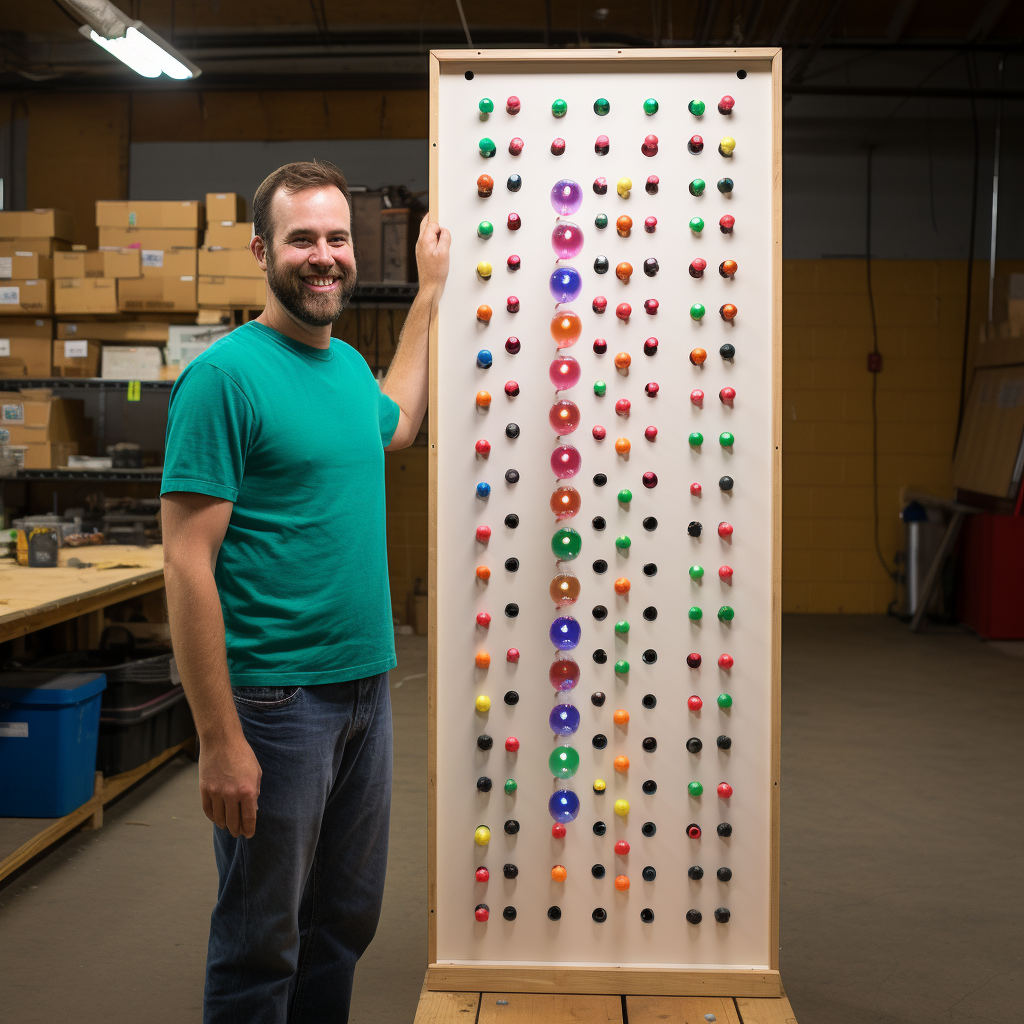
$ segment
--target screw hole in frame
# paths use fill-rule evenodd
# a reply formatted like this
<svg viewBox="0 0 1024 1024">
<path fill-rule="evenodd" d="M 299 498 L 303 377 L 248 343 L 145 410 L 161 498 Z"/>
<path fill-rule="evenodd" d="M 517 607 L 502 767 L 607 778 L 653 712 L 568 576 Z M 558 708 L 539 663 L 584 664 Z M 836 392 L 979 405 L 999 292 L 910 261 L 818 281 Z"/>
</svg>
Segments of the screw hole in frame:
<svg viewBox="0 0 1024 1024">
<path fill-rule="evenodd" d="M 471 70 L 466 70 L 464 77 L 468 80 L 472 80 L 474 77 L 474 72 Z"/>
<path fill-rule="evenodd" d="M 741 69 L 737 71 L 737 78 L 741 80 L 745 79 L 747 77 L 747 73 L 745 69 Z"/>
</svg>

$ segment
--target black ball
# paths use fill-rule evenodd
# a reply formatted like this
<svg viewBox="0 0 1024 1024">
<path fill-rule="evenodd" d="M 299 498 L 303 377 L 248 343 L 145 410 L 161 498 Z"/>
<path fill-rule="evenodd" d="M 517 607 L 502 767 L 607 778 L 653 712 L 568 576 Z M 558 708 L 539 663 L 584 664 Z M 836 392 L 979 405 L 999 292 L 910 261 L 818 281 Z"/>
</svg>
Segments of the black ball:
<svg viewBox="0 0 1024 1024">
<path fill-rule="evenodd" d="M 698 924 L 702 921 L 702 915 L 700 911 L 693 909 L 687 911 L 686 916 L 687 923 Z"/>
<path fill-rule="evenodd" d="M 517 617 L 519 613 L 519 606 L 515 603 L 510 603 L 505 606 L 505 616 L 512 618 Z"/>
<path fill-rule="evenodd" d="M 718 869 L 717 874 L 718 879 L 723 882 L 727 882 L 731 880 L 733 876 L 732 870 L 727 867 L 722 867 Z"/>
<path fill-rule="evenodd" d="M 520 696 L 517 691 L 511 690 L 505 693 L 504 698 L 505 705 L 513 706 L 519 703 Z"/>
<path fill-rule="evenodd" d="M 702 523 L 695 521 L 691 521 L 687 527 L 687 532 L 690 537 L 699 537 L 702 532 Z"/>
<path fill-rule="evenodd" d="M 655 576 L 658 570 L 656 563 L 646 563 L 643 567 L 643 572 L 646 576 L 651 577 Z"/>
<path fill-rule="evenodd" d="M 720 907 L 715 910 L 714 914 L 716 922 L 723 923 L 727 923 L 730 919 L 731 915 L 728 908 Z"/>
<path fill-rule="evenodd" d="M 480 750 L 490 750 L 493 745 L 493 738 L 486 734 L 481 734 L 477 740 L 477 745 Z"/>
<path fill-rule="evenodd" d="M 597 908 L 593 911 L 592 916 L 593 920 L 597 923 L 604 923 L 607 919 L 607 913 L 605 909 L 601 908 Z"/>
<path fill-rule="evenodd" d="M 717 832 L 720 837 L 726 838 L 731 837 L 733 833 L 733 829 L 730 823 L 724 822 L 717 825 Z"/>
<path fill-rule="evenodd" d="M 603 821 L 596 821 L 593 827 L 593 831 L 595 835 L 602 836 L 606 834 L 607 827 Z"/>
<path fill-rule="evenodd" d="M 653 866 L 645 866 L 642 870 L 642 878 L 646 881 L 655 881 L 657 872 Z"/>
<path fill-rule="evenodd" d="M 601 516 L 595 516 L 592 520 L 592 525 L 594 529 L 600 531 L 605 529 L 607 524 L 605 518 Z"/>
<path fill-rule="evenodd" d="M 477 781 L 477 787 L 478 791 L 486 793 L 491 791 L 492 787 L 492 780 L 487 777 L 480 777 Z"/>
<path fill-rule="evenodd" d="M 506 482 L 513 484 L 517 483 L 519 481 L 520 475 L 518 471 L 514 469 L 510 469 L 506 471 L 505 476 Z"/>
<path fill-rule="evenodd" d="M 592 614 L 594 618 L 599 621 L 604 620 L 607 616 L 608 612 L 606 607 L 602 605 L 598 605 L 593 608 Z"/>
<path fill-rule="evenodd" d="M 646 822 L 642 825 L 641 830 L 642 834 L 646 837 L 651 837 L 655 835 L 657 830 L 657 825 L 653 822 Z"/>
<path fill-rule="evenodd" d="M 518 558 L 512 557 L 507 559 L 504 564 L 506 571 L 515 572 L 519 570 L 520 564 Z"/>
<path fill-rule="evenodd" d="M 509 423 L 505 429 L 506 436 L 511 439 L 517 438 L 520 434 L 520 429 L 517 423 Z"/>
<path fill-rule="evenodd" d="M 600 255 L 594 259 L 594 271 L 599 274 L 604 274 L 608 272 L 610 266 L 608 258 L 602 255 Z"/>
<path fill-rule="evenodd" d="M 595 663 L 599 664 L 603 664 L 607 662 L 607 653 L 602 649 L 596 649 L 592 656 Z"/>
<path fill-rule="evenodd" d="M 646 517 L 643 521 L 643 526 L 645 530 L 650 531 L 656 530 L 658 525 L 658 520 L 652 516 L 650 517 Z"/>
<path fill-rule="evenodd" d="M 608 567 L 607 560 L 599 559 L 593 562 L 592 568 L 595 573 L 602 574 L 607 571 Z"/>
<path fill-rule="evenodd" d="M 607 482 L 607 478 L 606 474 L 602 473 L 597 473 L 593 478 L 594 484 L 598 486 L 604 486 Z"/>
<path fill-rule="evenodd" d="M 646 694 L 642 699 L 643 706 L 648 709 L 652 709 L 656 707 L 657 703 L 657 699 L 655 695 L 651 694 Z"/>
<path fill-rule="evenodd" d="M 509 514 L 505 516 L 504 525 L 510 529 L 514 529 L 518 527 L 520 521 L 518 514 Z"/>
<path fill-rule="evenodd" d="M 687 740 L 686 745 L 687 750 L 691 753 L 699 753 L 702 749 L 702 742 L 698 737 L 693 737 Z"/>
<path fill-rule="evenodd" d="M 643 618 L 648 621 L 653 621 L 657 619 L 658 615 L 657 607 L 649 606 L 643 610 Z"/>
<path fill-rule="evenodd" d="M 648 795 L 653 795 L 657 790 L 657 783 L 653 780 L 646 780 L 642 785 L 643 792 Z"/>
<path fill-rule="evenodd" d="M 726 735 L 721 735 L 717 737 L 716 742 L 719 749 L 726 750 L 731 749 L 732 741 L 730 737 Z"/>
<path fill-rule="evenodd" d="M 644 261 L 643 268 L 645 275 L 649 277 L 654 277 L 659 271 L 660 267 L 657 259 L 653 258 L 649 258 Z"/>
<path fill-rule="evenodd" d="M 725 343 L 720 348 L 720 354 L 723 359 L 728 360 L 732 360 L 735 356 L 735 346 L 730 343 Z"/>
<path fill-rule="evenodd" d="M 650 752 L 656 751 L 658 743 L 655 737 L 646 737 L 642 742 L 642 746 L 645 751 Z"/>
<path fill-rule="evenodd" d="M 600 864 L 596 864 L 591 868 L 593 877 L 600 879 L 605 877 L 606 871 L 605 867 Z"/>
<path fill-rule="evenodd" d="M 591 701 L 595 706 L 600 707 L 604 705 L 606 698 L 605 692 L 597 691 L 591 695 Z"/>
<path fill-rule="evenodd" d="M 728 194 L 733 191 L 734 183 L 731 178 L 726 177 L 717 181 L 717 187 L 721 194 Z"/>
<path fill-rule="evenodd" d="M 522 182 L 521 175 L 514 174 L 508 177 L 507 186 L 508 190 L 512 192 L 517 192 L 521 189 Z"/>
<path fill-rule="evenodd" d="M 515 908 L 511 906 L 506 906 L 503 911 L 503 916 L 505 920 L 512 921 L 516 919 L 517 913 Z"/>
<path fill-rule="evenodd" d="M 702 879 L 704 875 L 704 871 L 702 867 L 698 865 L 694 865 L 689 868 L 687 873 L 689 878 L 692 880 L 698 881 Z"/>
<path fill-rule="evenodd" d="M 503 874 L 506 879 L 513 879 L 517 878 L 519 871 L 518 867 L 512 863 L 506 863 L 503 867 Z"/>
<path fill-rule="evenodd" d="M 727 475 L 720 478 L 719 485 L 721 490 L 727 492 L 732 490 L 734 485 L 733 478 Z"/>
<path fill-rule="evenodd" d="M 520 825 L 519 822 L 513 819 L 508 819 L 504 824 L 504 832 L 509 835 L 514 835 L 518 833 L 520 829 Z"/>
<path fill-rule="evenodd" d="M 547 914 L 548 918 L 553 921 L 556 921 L 560 920 L 561 914 L 561 909 L 557 906 L 553 906 L 548 909 Z"/>
<path fill-rule="evenodd" d="M 642 661 L 646 664 L 654 664 L 657 660 L 657 653 L 652 649 L 646 649 L 642 655 Z"/>
<path fill-rule="evenodd" d="M 654 911 L 648 908 L 644 908 L 640 914 L 641 920 L 645 923 L 651 923 L 654 919 Z"/>
<path fill-rule="evenodd" d="M 607 745 L 607 737 L 603 734 L 596 734 L 592 740 L 592 745 L 597 749 L 604 749 Z"/>
</svg>

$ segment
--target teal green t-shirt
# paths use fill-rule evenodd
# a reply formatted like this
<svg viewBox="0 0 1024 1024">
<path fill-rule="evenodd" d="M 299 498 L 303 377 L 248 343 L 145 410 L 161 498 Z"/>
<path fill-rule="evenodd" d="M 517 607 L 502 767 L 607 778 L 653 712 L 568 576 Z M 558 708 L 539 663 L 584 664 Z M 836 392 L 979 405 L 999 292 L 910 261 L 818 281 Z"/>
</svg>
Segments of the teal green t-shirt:
<svg viewBox="0 0 1024 1024">
<path fill-rule="evenodd" d="M 234 507 L 214 572 L 224 616 L 229 671 L 232 685 L 305 685 L 347 681 L 381 673 L 396 666 L 386 550 L 384 451 L 399 424 L 399 405 L 383 393 L 364 359 L 351 346 L 334 338 L 324 351 L 298 342 L 252 321 L 219 340 L 184 369 L 171 392 L 161 493 L 188 491 L 229 499 Z"/>
</svg>

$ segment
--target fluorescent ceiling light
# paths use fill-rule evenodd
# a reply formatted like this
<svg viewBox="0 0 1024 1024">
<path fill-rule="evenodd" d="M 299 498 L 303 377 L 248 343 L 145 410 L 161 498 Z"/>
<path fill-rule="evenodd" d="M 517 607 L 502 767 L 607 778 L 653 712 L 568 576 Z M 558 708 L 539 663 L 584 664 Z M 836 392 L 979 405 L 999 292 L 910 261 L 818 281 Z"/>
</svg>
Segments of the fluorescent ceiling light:
<svg viewBox="0 0 1024 1024">
<path fill-rule="evenodd" d="M 158 78 L 161 73 L 161 68 L 148 57 L 130 45 L 126 37 L 120 37 L 109 39 L 103 37 L 87 26 L 82 27 L 88 30 L 88 37 L 131 69 L 142 76 L 149 78 Z"/>
<path fill-rule="evenodd" d="M 158 36 L 154 39 L 155 33 L 147 34 L 146 26 L 139 22 L 137 27 L 128 27 L 126 35 L 126 41 L 134 51 L 157 66 L 159 70 L 171 78 L 181 80 L 193 78 L 192 70 L 165 48 Z"/>
</svg>

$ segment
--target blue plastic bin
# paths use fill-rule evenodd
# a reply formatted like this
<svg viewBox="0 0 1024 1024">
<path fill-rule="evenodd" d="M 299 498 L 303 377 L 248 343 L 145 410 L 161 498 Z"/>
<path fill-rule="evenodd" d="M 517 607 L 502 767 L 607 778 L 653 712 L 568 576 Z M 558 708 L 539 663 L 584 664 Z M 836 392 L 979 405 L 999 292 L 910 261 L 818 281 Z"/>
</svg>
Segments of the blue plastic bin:
<svg viewBox="0 0 1024 1024">
<path fill-rule="evenodd" d="M 107 682 L 104 673 L 17 672 L 0 674 L 0 817 L 62 817 L 89 800 L 93 796 L 101 698 Z"/>
</svg>

